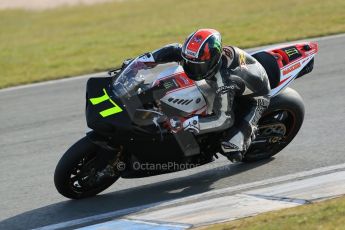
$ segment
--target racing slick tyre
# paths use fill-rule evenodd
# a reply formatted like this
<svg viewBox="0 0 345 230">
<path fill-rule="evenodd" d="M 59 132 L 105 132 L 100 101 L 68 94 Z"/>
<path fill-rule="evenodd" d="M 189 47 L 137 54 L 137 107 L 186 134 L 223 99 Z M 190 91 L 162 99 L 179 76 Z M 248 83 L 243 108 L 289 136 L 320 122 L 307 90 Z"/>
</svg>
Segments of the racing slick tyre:
<svg viewBox="0 0 345 230">
<path fill-rule="evenodd" d="M 104 169 L 107 164 L 101 157 L 101 148 L 90 141 L 89 137 L 84 137 L 69 148 L 62 157 L 58 163 L 55 170 L 54 179 L 55 186 L 59 193 L 68 198 L 73 199 L 79 199 L 94 196 L 111 186 L 120 176 L 102 178 L 101 180 L 97 179 L 97 173 Z"/>
<path fill-rule="evenodd" d="M 265 112 L 259 121 L 258 126 L 258 132 L 256 136 L 248 150 L 244 155 L 243 162 L 253 162 L 270 158 L 278 153 L 292 141 L 300 129 L 303 123 L 305 110 L 303 101 L 300 95 L 294 90 L 290 88 L 286 88 L 284 91 L 273 97 L 271 99 L 269 107 Z"/>
</svg>

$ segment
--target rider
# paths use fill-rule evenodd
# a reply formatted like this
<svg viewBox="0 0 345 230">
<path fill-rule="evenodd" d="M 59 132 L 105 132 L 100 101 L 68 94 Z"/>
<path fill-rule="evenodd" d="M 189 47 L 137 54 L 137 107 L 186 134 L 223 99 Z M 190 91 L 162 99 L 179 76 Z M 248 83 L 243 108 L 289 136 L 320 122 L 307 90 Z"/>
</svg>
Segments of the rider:
<svg viewBox="0 0 345 230">
<path fill-rule="evenodd" d="M 183 45 L 175 44 L 168 45 L 162 48 L 146 54 L 141 57 L 142 61 L 158 64 L 170 62 L 179 62 L 182 66 L 187 76 L 194 81 L 199 88 L 213 112 L 208 116 L 198 118 L 198 124 L 199 134 L 217 131 L 227 131 L 225 137 L 221 142 L 222 153 L 233 161 L 239 161 L 243 159 L 243 154 L 248 148 L 255 133 L 258 121 L 268 106 L 270 99 L 268 95 L 270 89 L 269 80 L 265 71 L 261 64 L 255 59 L 244 51 L 236 47 L 230 46 L 222 47 L 221 36 L 219 32 L 213 29 L 199 29 L 188 37 Z M 233 112 L 234 99 L 238 99 L 243 102 L 240 106 L 244 111 L 244 116 L 237 121 L 234 129 L 228 129 L 234 125 L 235 118 Z M 177 124 L 176 120 L 171 120 L 171 126 L 173 130 Z"/>
</svg>

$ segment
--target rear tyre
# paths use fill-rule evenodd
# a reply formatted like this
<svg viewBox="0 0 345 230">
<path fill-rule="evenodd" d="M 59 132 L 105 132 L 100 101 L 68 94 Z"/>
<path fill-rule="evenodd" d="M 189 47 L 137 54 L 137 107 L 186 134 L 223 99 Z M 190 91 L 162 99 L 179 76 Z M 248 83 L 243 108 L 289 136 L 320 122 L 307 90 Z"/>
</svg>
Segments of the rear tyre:
<svg viewBox="0 0 345 230">
<path fill-rule="evenodd" d="M 303 101 L 300 95 L 294 90 L 290 88 L 286 88 L 283 92 L 272 98 L 269 107 L 261 118 L 258 125 L 259 133 L 246 153 L 243 160 L 245 162 L 253 162 L 270 158 L 278 153 L 292 141 L 297 134 L 301 127 L 304 119 L 305 110 Z M 266 139 L 269 143 L 264 144 L 254 143 Z"/>
<path fill-rule="evenodd" d="M 100 154 L 101 148 L 94 144 L 85 136 L 69 148 L 59 161 L 55 170 L 54 179 L 55 186 L 59 193 L 68 198 L 75 199 L 79 199 L 94 196 L 111 186 L 119 177 L 112 177 L 102 178 L 101 180 L 97 180 L 97 173 L 104 169 L 107 163 L 101 159 L 102 154 Z"/>
</svg>

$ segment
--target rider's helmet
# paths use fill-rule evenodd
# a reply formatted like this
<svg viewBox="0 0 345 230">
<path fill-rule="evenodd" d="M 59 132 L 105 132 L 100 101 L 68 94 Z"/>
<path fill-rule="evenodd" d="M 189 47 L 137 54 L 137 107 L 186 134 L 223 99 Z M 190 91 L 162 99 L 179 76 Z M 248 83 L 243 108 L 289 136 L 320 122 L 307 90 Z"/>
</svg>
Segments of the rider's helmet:
<svg viewBox="0 0 345 230">
<path fill-rule="evenodd" d="M 187 76 L 192 80 L 196 81 L 209 78 L 215 75 L 215 74 L 219 69 L 221 65 L 221 59 L 222 49 L 221 36 L 219 32 L 213 29 L 200 29 L 190 35 L 186 40 L 182 48 L 182 62 L 181 64 Z"/>
</svg>

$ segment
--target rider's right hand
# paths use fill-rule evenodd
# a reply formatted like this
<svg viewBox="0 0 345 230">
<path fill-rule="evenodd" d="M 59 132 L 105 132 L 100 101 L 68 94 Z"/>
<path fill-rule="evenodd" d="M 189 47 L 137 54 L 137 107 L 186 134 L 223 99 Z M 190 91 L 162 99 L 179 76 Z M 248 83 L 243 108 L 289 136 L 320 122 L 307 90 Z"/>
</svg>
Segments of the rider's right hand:
<svg viewBox="0 0 345 230">
<path fill-rule="evenodd" d="M 169 129 L 171 133 L 177 133 L 183 129 L 183 120 L 179 117 L 170 117 L 172 118 L 168 118 L 167 121 L 168 129 Z"/>
<path fill-rule="evenodd" d="M 200 130 L 198 116 L 195 116 L 187 119 L 182 117 L 180 117 L 174 116 L 176 117 L 172 117 L 168 118 L 166 122 L 168 127 L 167 127 L 170 132 L 173 133 L 177 133 L 183 130 L 186 131 L 191 132 L 195 134 L 198 134 Z"/>
</svg>

